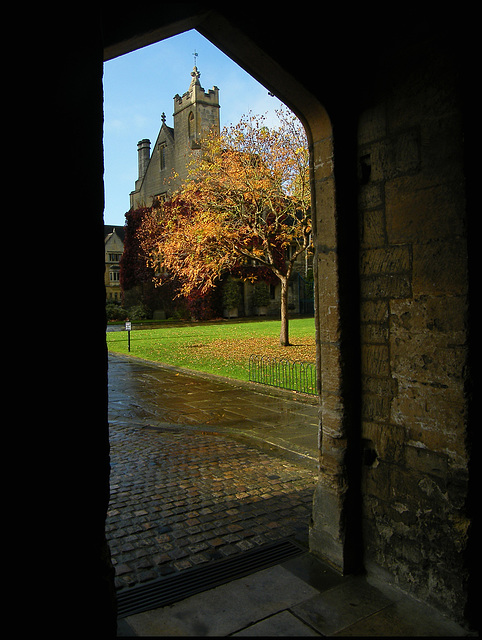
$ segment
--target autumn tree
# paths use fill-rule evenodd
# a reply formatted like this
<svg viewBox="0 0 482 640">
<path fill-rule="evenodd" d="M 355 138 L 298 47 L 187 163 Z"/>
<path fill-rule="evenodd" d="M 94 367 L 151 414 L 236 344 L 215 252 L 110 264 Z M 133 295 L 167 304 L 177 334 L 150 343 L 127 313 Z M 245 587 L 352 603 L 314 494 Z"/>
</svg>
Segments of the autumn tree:
<svg viewBox="0 0 482 640">
<path fill-rule="evenodd" d="M 193 212 L 193 208 L 178 195 L 174 195 L 171 199 L 163 202 L 158 200 L 147 210 L 148 214 L 143 216 L 142 223 L 137 230 L 136 239 L 139 245 L 139 252 L 150 270 L 152 280 L 157 287 L 170 287 L 173 295 L 181 299 L 192 316 L 198 319 L 208 319 L 214 316 L 216 304 L 216 283 L 209 279 L 211 275 L 208 268 L 200 271 L 201 263 L 200 259 L 194 260 L 188 251 L 184 251 L 183 247 L 193 246 L 191 233 L 195 232 L 199 236 L 200 230 L 196 229 L 191 220 Z M 194 269 L 198 270 L 196 278 Z M 185 276 L 189 272 L 189 279 Z"/>
<path fill-rule="evenodd" d="M 141 238 L 141 231 L 147 223 L 146 220 L 152 216 L 152 207 L 140 207 L 128 211 L 125 215 L 125 225 L 124 250 L 120 262 L 120 281 L 123 298 L 123 306 L 127 308 L 140 304 L 152 310 L 162 308 L 169 310 L 174 291 L 175 285 L 172 281 L 160 283 L 164 285 L 162 289 L 155 287 L 155 272 L 149 264 L 148 257 L 143 248 Z"/>
<path fill-rule="evenodd" d="M 120 282 L 123 292 L 131 289 L 140 284 L 151 280 L 153 275 L 152 268 L 148 266 L 145 253 L 143 252 L 140 240 L 138 236 L 138 232 L 142 225 L 145 218 L 151 212 L 150 208 L 142 207 L 135 210 L 130 210 L 125 214 L 126 222 L 125 228 L 124 249 L 120 264 Z"/>
<path fill-rule="evenodd" d="M 280 125 L 274 128 L 266 127 L 264 116 L 246 115 L 237 125 L 226 128 L 219 134 L 210 134 L 202 141 L 201 148 L 193 157 L 188 168 L 188 179 L 169 203 L 158 209 L 153 209 L 149 224 L 150 232 L 144 235 L 144 247 L 158 273 L 175 273 L 181 283 L 181 292 L 184 296 L 193 290 L 208 291 L 223 274 L 242 263 L 268 267 L 281 283 L 281 345 L 289 345 L 288 316 L 288 283 L 296 259 L 311 245 L 311 223 L 308 152 L 305 133 L 300 122 L 290 111 L 277 111 Z M 255 281 L 256 273 L 251 270 L 250 280 Z"/>
</svg>

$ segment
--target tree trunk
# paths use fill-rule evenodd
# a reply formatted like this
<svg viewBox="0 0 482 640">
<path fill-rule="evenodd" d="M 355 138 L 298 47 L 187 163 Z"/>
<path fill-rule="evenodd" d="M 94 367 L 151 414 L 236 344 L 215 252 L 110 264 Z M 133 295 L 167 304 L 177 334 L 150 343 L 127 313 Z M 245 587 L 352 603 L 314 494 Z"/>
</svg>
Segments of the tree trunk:
<svg viewBox="0 0 482 640">
<path fill-rule="evenodd" d="M 281 286 L 281 321 L 280 344 L 282 346 L 289 346 L 288 312 L 288 277 L 280 278 Z"/>
</svg>

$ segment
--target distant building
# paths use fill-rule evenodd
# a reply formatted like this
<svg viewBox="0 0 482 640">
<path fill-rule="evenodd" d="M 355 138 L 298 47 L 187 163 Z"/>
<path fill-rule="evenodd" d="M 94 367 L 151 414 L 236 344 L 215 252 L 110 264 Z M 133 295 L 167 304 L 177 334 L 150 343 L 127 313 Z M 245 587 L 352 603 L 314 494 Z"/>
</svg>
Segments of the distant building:
<svg viewBox="0 0 482 640">
<path fill-rule="evenodd" d="M 151 154 L 151 141 L 147 139 L 140 140 L 137 145 L 138 157 L 138 178 L 135 183 L 135 189 L 130 194 L 130 205 L 132 209 L 153 205 L 153 199 L 165 200 L 180 186 L 187 176 L 187 166 L 193 153 L 200 149 L 200 140 L 209 130 L 220 131 L 220 117 L 219 88 L 215 86 L 207 92 L 201 86 L 199 69 L 194 65 L 188 90 L 181 96 L 177 94 L 174 98 L 173 127 L 167 126 L 165 113 L 161 117 L 162 124 Z M 307 281 L 307 275 L 312 268 L 312 256 L 305 254 L 297 260 L 294 272 L 289 284 L 289 307 L 293 313 L 313 314 L 313 288 L 311 279 Z M 269 285 L 269 301 L 262 305 L 263 311 L 259 311 L 260 306 L 253 303 L 253 285 L 249 282 L 238 281 L 242 299 L 235 314 L 242 316 L 258 313 L 271 315 L 280 313 L 280 284 Z M 115 265 L 111 265 L 111 277 L 116 278 Z M 178 177 L 172 179 L 174 172 Z M 116 290 L 112 289 L 114 297 Z"/>
<path fill-rule="evenodd" d="M 104 279 L 106 291 L 106 302 L 121 302 L 120 271 L 119 263 L 124 249 L 123 241 L 125 232 L 124 227 L 114 227 L 110 225 L 104 225 L 105 259 L 105 272 Z"/>
<path fill-rule="evenodd" d="M 130 205 L 133 209 L 143 206 L 151 206 L 154 198 L 166 199 L 180 185 L 187 175 L 187 166 L 192 152 L 200 148 L 200 139 L 210 130 L 220 131 L 220 120 L 219 89 L 215 86 L 206 93 L 201 86 L 199 79 L 201 75 L 195 65 L 190 77 L 192 77 L 189 88 L 182 96 L 174 95 L 173 127 L 167 126 L 165 112 L 161 117 L 162 124 L 151 155 L 151 143 L 149 139 L 144 139 L 138 142 L 138 178 L 135 183 L 135 188 L 130 194 Z M 174 172 L 179 175 L 174 180 L 170 180 Z"/>
</svg>

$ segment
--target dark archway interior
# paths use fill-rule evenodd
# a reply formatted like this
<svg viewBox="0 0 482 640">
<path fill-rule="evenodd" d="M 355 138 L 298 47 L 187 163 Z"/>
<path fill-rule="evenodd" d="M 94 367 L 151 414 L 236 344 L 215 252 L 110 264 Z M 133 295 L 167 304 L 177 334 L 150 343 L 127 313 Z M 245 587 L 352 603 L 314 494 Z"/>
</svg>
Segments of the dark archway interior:
<svg viewBox="0 0 482 640">
<path fill-rule="evenodd" d="M 24 502 L 31 506 L 21 526 L 27 531 L 22 555 L 30 555 L 28 574 L 40 583 L 31 618 L 43 625 L 47 614 L 50 633 L 82 635 L 93 632 L 115 634 L 115 603 L 112 574 L 103 531 L 109 492 L 107 401 L 103 268 L 102 60 L 113 57 L 192 27 L 199 30 L 287 104 L 306 125 L 312 145 L 318 252 L 321 273 L 330 273 L 330 283 L 319 277 L 317 315 L 320 362 L 324 368 L 322 477 L 313 515 L 331 513 L 329 524 L 320 523 L 312 544 L 323 544 L 327 554 L 346 571 L 370 560 L 380 561 L 380 553 L 359 535 L 362 525 L 372 532 L 366 515 L 375 483 L 367 473 L 383 473 L 384 463 L 363 472 L 361 462 L 374 456 L 361 456 L 362 427 L 376 434 L 379 458 L 388 423 L 366 419 L 367 407 L 375 395 L 366 385 L 382 379 L 381 373 L 366 377 L 367 355 L 375 350 L 360 338 L 360 292 L 369 290 L 359 266 L 361 250 L 366 260 L 374 255 L 360 242 L 358 152 L 357 136 L 362 119 L 367 132 L 367 117 L 388 105 L 403 115 L 409 109 L 415 123 L 423 122 L 434 104 L 450 105 L 466 128 L 472 94 L 472 52 L 465 22 L 432 15 L 426 19 L 406 10 L 390 25 L 359 8 L 357 16 L 323 8 L 323 17 L 302 11 L 274 13 L 269 5 L 216 9 L 195 2 L 151 5 L 136 13 L 83 8 L 64 31 L 53 15 L 36 38 L 24 38 L 33 46 L 28 87 L 40 103 L 34 148 L 43 152 L 28 190 L 44 198 L 46 185 L 55 185 L 48 198 L 49 218 L 42 223 L 35 207 L 36 246 L 41 248 L 35 267 L 35 282 L 41 283 L 30 303 L 42 310 L 42 356 L 35 357 L 30 372 L 32 387 L 28 469 L 36 469 Z M 474 540 L 478 532 L 478 510 L 472 488 L 479 483 L 470 455 L 475 448 L 475 418 L 471 396 L 480 379 L 474 356 L 466 356 L 464 371 L 465 402 L 452 433 L 438 431 L 448 444 L 461 441 L 458 472 L 448 473 L 445 488 L 451 502 L 451 518 L 457 518 L 459 534 L 468 522 L 468 540 L 462 536 L 440 547 L 440 574 L 447 573 L 453 581 L 453 617 L 474 620 Z M 428 62 L 447 78 L 445 96 L 441 89 L 422 105 L 413 97 L 430 93 L 414 92 L 413 70 Z M 464 172 L 462 226 L 471 229 L 473 205 L 466 146 L 461 157 L 451 138 L 445 156 Z M 459 259 L 474 274 L 475 234 L 467 235 L 443 260 L 452 275 Z M 414 446 L 404 443 L 399 457 L 389 461 L 394 475 L 402 468 L 404 480 L 423 472 L 421 457 L 407 459 Z M 459 314 L 469 347 L 479 346 L 470 328 L 473 289 L 470 277 L 467 304 Z M 429 259 L 426 253 L 413 267 L 412 286 L 422 284 L 422 269 Z M 408 185 L 408 193 L 418 193 L 414 166 L 398 180 Z M 61 248 L 69 242 L 82 247 L 77 260 L 67 260 Z M 424 139 L 422 149 L 435 159 L 441 148 L 436 139 Z M 385 216 L 391 214 L 388 188 L 383 202 L 369 210 Z M 75 340 L 70 322 L 44 322 L 44 318 L 75 318 Z M 429 273 L 440 274 L 432 251 Z M 440 183 L 446 181 L 448 163 L 439 169 Z M 445 210 L 432 226 L 439 227 L 448 216 Z M 385 548 L 386 571 L 390 572 L 390 549 Z M 362 170 L 362 184 L 368 180 L 366 158 Z M 454 543 L 460 544 L 460 552 L 450 555 Z M 82 579 L 77 577 L 76 566 L 83 566 Z M 49 426 L 39 431 L 40 419 Z"/>
</svg>

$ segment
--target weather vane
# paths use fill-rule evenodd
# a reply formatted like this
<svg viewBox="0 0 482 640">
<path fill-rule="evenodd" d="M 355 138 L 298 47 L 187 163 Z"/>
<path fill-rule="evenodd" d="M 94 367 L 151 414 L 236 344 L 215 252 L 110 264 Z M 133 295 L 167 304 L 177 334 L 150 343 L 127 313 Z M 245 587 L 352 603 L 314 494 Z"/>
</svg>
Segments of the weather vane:
<svg viewBox="0 0 482 640">
<path fill-rule="evenodd" d="M 196 66 L 196 59 L 198 56 L 198 54 L 195 49 L 193 53 L 194 54 L 192 54 L 194 58 L 193 63 L 194 61 L 194 66 Z"/>
</svg>

